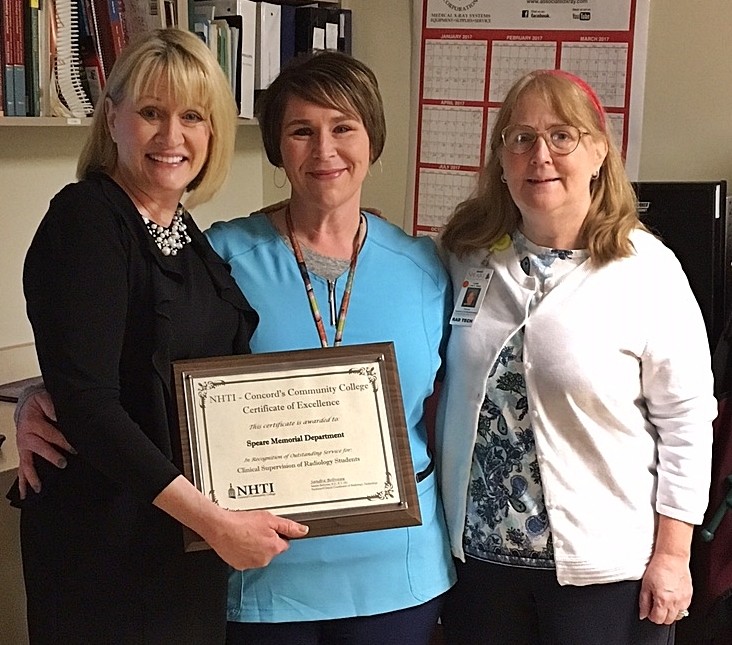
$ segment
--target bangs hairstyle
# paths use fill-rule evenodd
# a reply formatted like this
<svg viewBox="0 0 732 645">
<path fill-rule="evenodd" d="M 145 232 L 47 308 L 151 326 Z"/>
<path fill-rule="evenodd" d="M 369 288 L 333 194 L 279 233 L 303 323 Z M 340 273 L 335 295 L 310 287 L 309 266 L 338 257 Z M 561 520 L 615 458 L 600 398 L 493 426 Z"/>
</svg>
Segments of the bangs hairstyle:
<svg viewBox="0 0 732 645">
<path fill-rule="evenodd" d="M 513 85 L 500 109 L 491 134 L 489 155 L 479 177 L 478 184 L 472 195 L 458 206 L 442 232 L 441 240 L 445 248 L 461 257 L 476 251 L 487 250 L 504 235 L 513 233 L 520 223 L 521 215 L 510 194 L 507 185 L 501 181 L 502 171 L 501 156 L 504 152 L 501 132 L 511 121 L 512 113 L 521 98 L 528 96 L 543 104 L 564 122 L 589 133 L 595 142 L 605 141 L 608 151 L 598 177 L 590 182 L 591 203 L 580 233 L 581 244 L 588 249 L 592 261 L 598 266 L 632 254 L 633 250 L 629 235 L 636 228 L 645 228 L 638 219 L 635 194 L 625 172 L 622 158 L 614 142 L 604 113 L 598 110 L 596 97 L 590 88 L 570 74 L 549 71 L 532 71 L 520 79 Z"/>
<path fill-rule="evenodd" d="M 361 120 L 368 135 L 370 146 L 370 163 L 374 163 L 382 153 L 386 136 L 386 127 L 382 100 L 375 75 L 366 65 L 346 54 L 333 51 L 323 51 L 298 58 L 286 67 L 258 99 L 256 112 L 266 153 L 270 163 L 279 168 L 283 163 L 280 149 L 284 115 L 289 98 L 293 96 L 325 108 L 334 109 Z"/>
<path fill-rule="evenodd" d="M 77 166 L 77 179 L 83 179 L 95 172 L 113 173 L 117 162 L 117 151 L 108 127 L 105 112 L 105 99 L 109 98 L 116 106 L 126 99 L 136 102 L 145 95 L 158 95 L 161 85 L 167 86 L 170 97 L 181 108 L 188 107 L 198 110 L 210 126 L 211 134 L 207 159 L 202 169 L 187 188 L 186 207 L 192 207 L 210 199 L 226 181 L 235 143 L 237 112 L 230 86 L 218 63 L 200 39 L 192 33 L 176 29 L 161 29 L 146 33 L 126 47 L 115 63 L 95 110 L 90 131 Z"/>
</svg>

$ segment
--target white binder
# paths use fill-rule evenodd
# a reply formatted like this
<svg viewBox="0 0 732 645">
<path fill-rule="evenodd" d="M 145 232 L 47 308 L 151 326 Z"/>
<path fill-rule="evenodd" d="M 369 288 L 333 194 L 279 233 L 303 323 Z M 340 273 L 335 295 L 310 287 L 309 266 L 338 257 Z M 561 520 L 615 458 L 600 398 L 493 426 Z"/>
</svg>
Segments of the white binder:
<svg viewBox="0 0 732 645">
<path fill-rule="evenodd" d="M 237 79 L 235 95 L 239 109 L 239 116 L 245 118 L 253 118 L 256 39 L 257 4 L 251 0 L 192 0 L 194 7 L 201 6 L 215 6 L 215 19 L 224 18 L 232 29 L 237 29 L 239 34 L 237 50 Z"/>
<path fill-rule="evenodd" d="M 257 2 L 256 50 L 255 69 L 254 90 L 265 90 L 280 72 L 281 9 L 280 5 L 263 2 Z"/>
</svg>

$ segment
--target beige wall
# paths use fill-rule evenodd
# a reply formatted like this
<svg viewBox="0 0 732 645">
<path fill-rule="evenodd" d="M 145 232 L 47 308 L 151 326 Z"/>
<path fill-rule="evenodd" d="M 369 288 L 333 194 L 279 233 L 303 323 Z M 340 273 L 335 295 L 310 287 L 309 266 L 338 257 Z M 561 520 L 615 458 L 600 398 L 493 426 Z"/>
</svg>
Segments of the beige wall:
<svg viewBox="0 0 732 645">
<path fill-rule="evenodd" d="M 728 192 L 732 193 L 732 80 L 732 3 L 726 0 L 651 0 L 650 28 L 640 173 L 640 180 L 701 180 L 724 179 L 728 181 Z"/>
<path fill-rule="evenodd" d="M 357 17 L 354 21 L 354 56 L 364 60 L 376 73 L 384 102 L 387 127 L 387 138 L 381 161 L 373 166 L 364 186 L 362 202 L 365 206 L 372 206 L 380 209 L 389 220 L 400 225 L 403 221 L 404 204 L 408 170 L 410 67 L 411 45 L 411 13 L 409 0 L 351 0 L 342 3 L 353 10 Z"/>
</svg>

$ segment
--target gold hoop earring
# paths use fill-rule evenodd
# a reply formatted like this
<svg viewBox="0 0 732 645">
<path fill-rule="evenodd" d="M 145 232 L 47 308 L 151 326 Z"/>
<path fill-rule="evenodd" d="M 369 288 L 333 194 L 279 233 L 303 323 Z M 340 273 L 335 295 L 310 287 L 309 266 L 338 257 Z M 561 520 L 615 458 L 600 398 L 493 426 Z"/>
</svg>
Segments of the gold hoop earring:
<svg viewBox="0 0 732 645">
<path fill-rule="evenodd" d="M 371 169 L 371 167 L 377 162 L 375 161 L 371 163 L 370 163 L 367 169 L 367 174 L 370 178 L 372 176 Z M 377 159 L 380 171 L 380 174 L 383 174 L 383 166 L 381 158 Z"/>
<path fill-rule="evenodd" d="M 285 172 L 283 168 L 279 166 L 275 166 L 273 172 L 273 182 L 274 186 L 278 189 L 284 188 L 287 182 L 287 177 Z M 278 171 L 281 171 L 282 175 L 281 178 L 282 179 L 281 184 L 278 183 Z"/>
<path fill-rule="evenodd" d="M 507 184 L 507 181 L 504 175 L 502 174 L 501 173 L 500 179 L 502 183 Z"/>
</svg>

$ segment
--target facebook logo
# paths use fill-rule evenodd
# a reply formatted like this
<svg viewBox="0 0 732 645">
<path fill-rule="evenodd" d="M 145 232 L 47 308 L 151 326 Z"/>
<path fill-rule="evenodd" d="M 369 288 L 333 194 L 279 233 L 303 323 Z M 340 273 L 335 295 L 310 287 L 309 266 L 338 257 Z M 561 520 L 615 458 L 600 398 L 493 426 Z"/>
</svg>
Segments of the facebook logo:
<svg viewBox="0 0 732 645">
<path fill-rule="evenodd" d="M 529 10 L 522 10 L 521 13 L 521 17 L 524 18 L 528 18 L 529 16 Z"/>
</svg>

